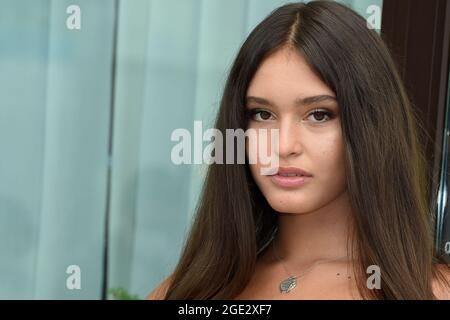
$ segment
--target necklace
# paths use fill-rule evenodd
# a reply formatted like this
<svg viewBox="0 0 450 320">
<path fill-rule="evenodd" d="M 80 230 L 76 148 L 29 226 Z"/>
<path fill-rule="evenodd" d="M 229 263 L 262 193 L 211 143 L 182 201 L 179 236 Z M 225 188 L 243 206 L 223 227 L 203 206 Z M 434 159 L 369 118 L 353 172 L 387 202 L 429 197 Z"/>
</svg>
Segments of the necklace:
<svg viewBox="0 0 450 320">
<path fill-rule="evenodd" d="M 317 265 L 327 262 L 331 262 L 343 260 L 347 259 L 349 257 L 345 256 L 334 259 L 321 260 L 317 261 L 304 271 L 296 276 L 292 275 L 287 269 L 282 261 L 276 252 L 275 243 L 274 244 L 274 253 L 276 258 L 282 265 L 284 269 L 289 276 L 289 277 L 285 279 L 280 282 L 279 289 L 281 293 L 287 293 L 294 289 L 297 285 L 297 279 L 298 279 L 306 275 L 311 269 Z"/>
</svg>

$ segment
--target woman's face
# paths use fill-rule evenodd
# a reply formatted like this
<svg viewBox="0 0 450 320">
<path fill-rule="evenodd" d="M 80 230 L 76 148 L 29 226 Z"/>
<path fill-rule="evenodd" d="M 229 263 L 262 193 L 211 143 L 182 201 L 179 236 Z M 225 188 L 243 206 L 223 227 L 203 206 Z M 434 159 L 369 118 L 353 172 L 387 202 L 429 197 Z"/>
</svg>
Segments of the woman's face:
<svg viewBox="0 0 450 320">
<path fill-rule="evenodd" d="M 344 152 L 338 105 L 333 91 L 315 75 L 304 59 L 299 53 L 283 48 L 268 57 L 260 66 L 250 84 L 247 94 L 246 109 L 249 117 L 247 129 L 254 129 L 258 132 L 264 132 L 257 129 L 278 129 L 279 142 L 277 155 L 280 167 L 301 168 L 313 176 L 307 179 L 285 175 L 292 170 L 283 171 L 280 175 L 262 175 L 260 168 L 268 166 L 261 163 L 268 163 L 259 160 L 254 164 L 249 165 L 255 181 L 269 203 L 274 210 L 285 213 L 307 213 L 317 210 L 334 200 L 346 190 L 346 179 L 344 163 Z M 274 145 L 269 139 L 264 149 L 270 153 Z M 246 152 L 249 156 L 249 143 L 256 143 L 255 148 L 260 148 L 255 140 L 247 142 Z M 300 179 L 305 181 L 302 185 Z"/>
</svg>

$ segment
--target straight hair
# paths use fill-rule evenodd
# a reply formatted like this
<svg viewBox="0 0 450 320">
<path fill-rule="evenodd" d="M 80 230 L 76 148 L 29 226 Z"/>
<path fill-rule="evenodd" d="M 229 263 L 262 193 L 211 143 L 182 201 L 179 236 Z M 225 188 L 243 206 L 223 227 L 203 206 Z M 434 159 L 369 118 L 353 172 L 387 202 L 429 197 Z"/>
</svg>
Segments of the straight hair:
<svg viewBox="0 0 450 320">
<path fill-rule="evenodd" d="M 321 80 L 335 92 L 341 112 L 341 125 L 344 141 L 348 191 L 355 221 L 352 231 L 352 246 L 357 254 L 353 262 L 358 290 L 364 299 L 434 299 L 432 280 L 437 274 L 433 265 L 438 261 L 433 246 L 434 204 L 428 204 L 431 186 L 427 173 L 427 163 L 422 146 L 427 138 L 409 99 L 389 51 L 379 35 L 367 27 L 366 20 L 344 5 L 331 1 L 313 1 L 306 3 L 290 3 L 277 8 L 253 30 L 242 45 L 233 63 L 225 85 L 215 127 L 225 135 L 225 129 L 246 129 L 247 123 L 244 107 L 246 93 L 250 82 L 264 59 L 279 49 L 287 47 L 302 55 Z M 232 299 L 242 291 L 251 279 L 258 257 L 277 231 L 277 215 L 255 184 L 247 164 L 210 164 L 208 169 L 192 225 L 164 299 Z M 381 289 L 369 290 L 366 285 L 367 269 L 371 265 L 378 265 L 381 271 Z"/>
</svg>

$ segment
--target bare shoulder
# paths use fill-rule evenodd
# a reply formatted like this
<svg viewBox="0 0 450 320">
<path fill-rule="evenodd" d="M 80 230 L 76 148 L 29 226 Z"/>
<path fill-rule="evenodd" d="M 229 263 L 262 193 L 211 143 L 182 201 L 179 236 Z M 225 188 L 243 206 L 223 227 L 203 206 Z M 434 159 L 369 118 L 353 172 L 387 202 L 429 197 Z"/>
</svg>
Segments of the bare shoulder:
<svg viewBox="0 0 450 320">
<path fill-rule="evenodd" d="M 167 291 L 172 281 L 173 277 L 173 275 L 170 275 L 170 276 L 160 283 L 145 299 L 148 300 L 163 300 L 165 297 Z"/>
<path fill-rule="evenodd" d="M 443 282 L 439 277 L 437 277 L 433 279 L 432 288 L 433 292 L 438 300 L 450 300 L 450 265 L 442 264 L 436 264 L 435 267 L 439 273 L 443 276 L 448 284 L 444 283 Z"/>
</svg>

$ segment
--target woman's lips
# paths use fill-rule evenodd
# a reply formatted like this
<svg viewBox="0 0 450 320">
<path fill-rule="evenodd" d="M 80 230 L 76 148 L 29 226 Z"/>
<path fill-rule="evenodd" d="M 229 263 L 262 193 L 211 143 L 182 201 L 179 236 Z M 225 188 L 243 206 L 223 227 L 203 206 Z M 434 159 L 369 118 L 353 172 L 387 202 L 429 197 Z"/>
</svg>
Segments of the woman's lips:
<svg viewBox="0 0 450 320">
<path fill-rule="evenodd" d="M 277 185 L 281 187 L 286 187 L 290 188 L 302 186 L 303 185 L 311 179 L 312 179 L 312 177 L 304 176 L 286 176 L 275 174 L 270 177 L 273 182 Z"/>
</svg>

